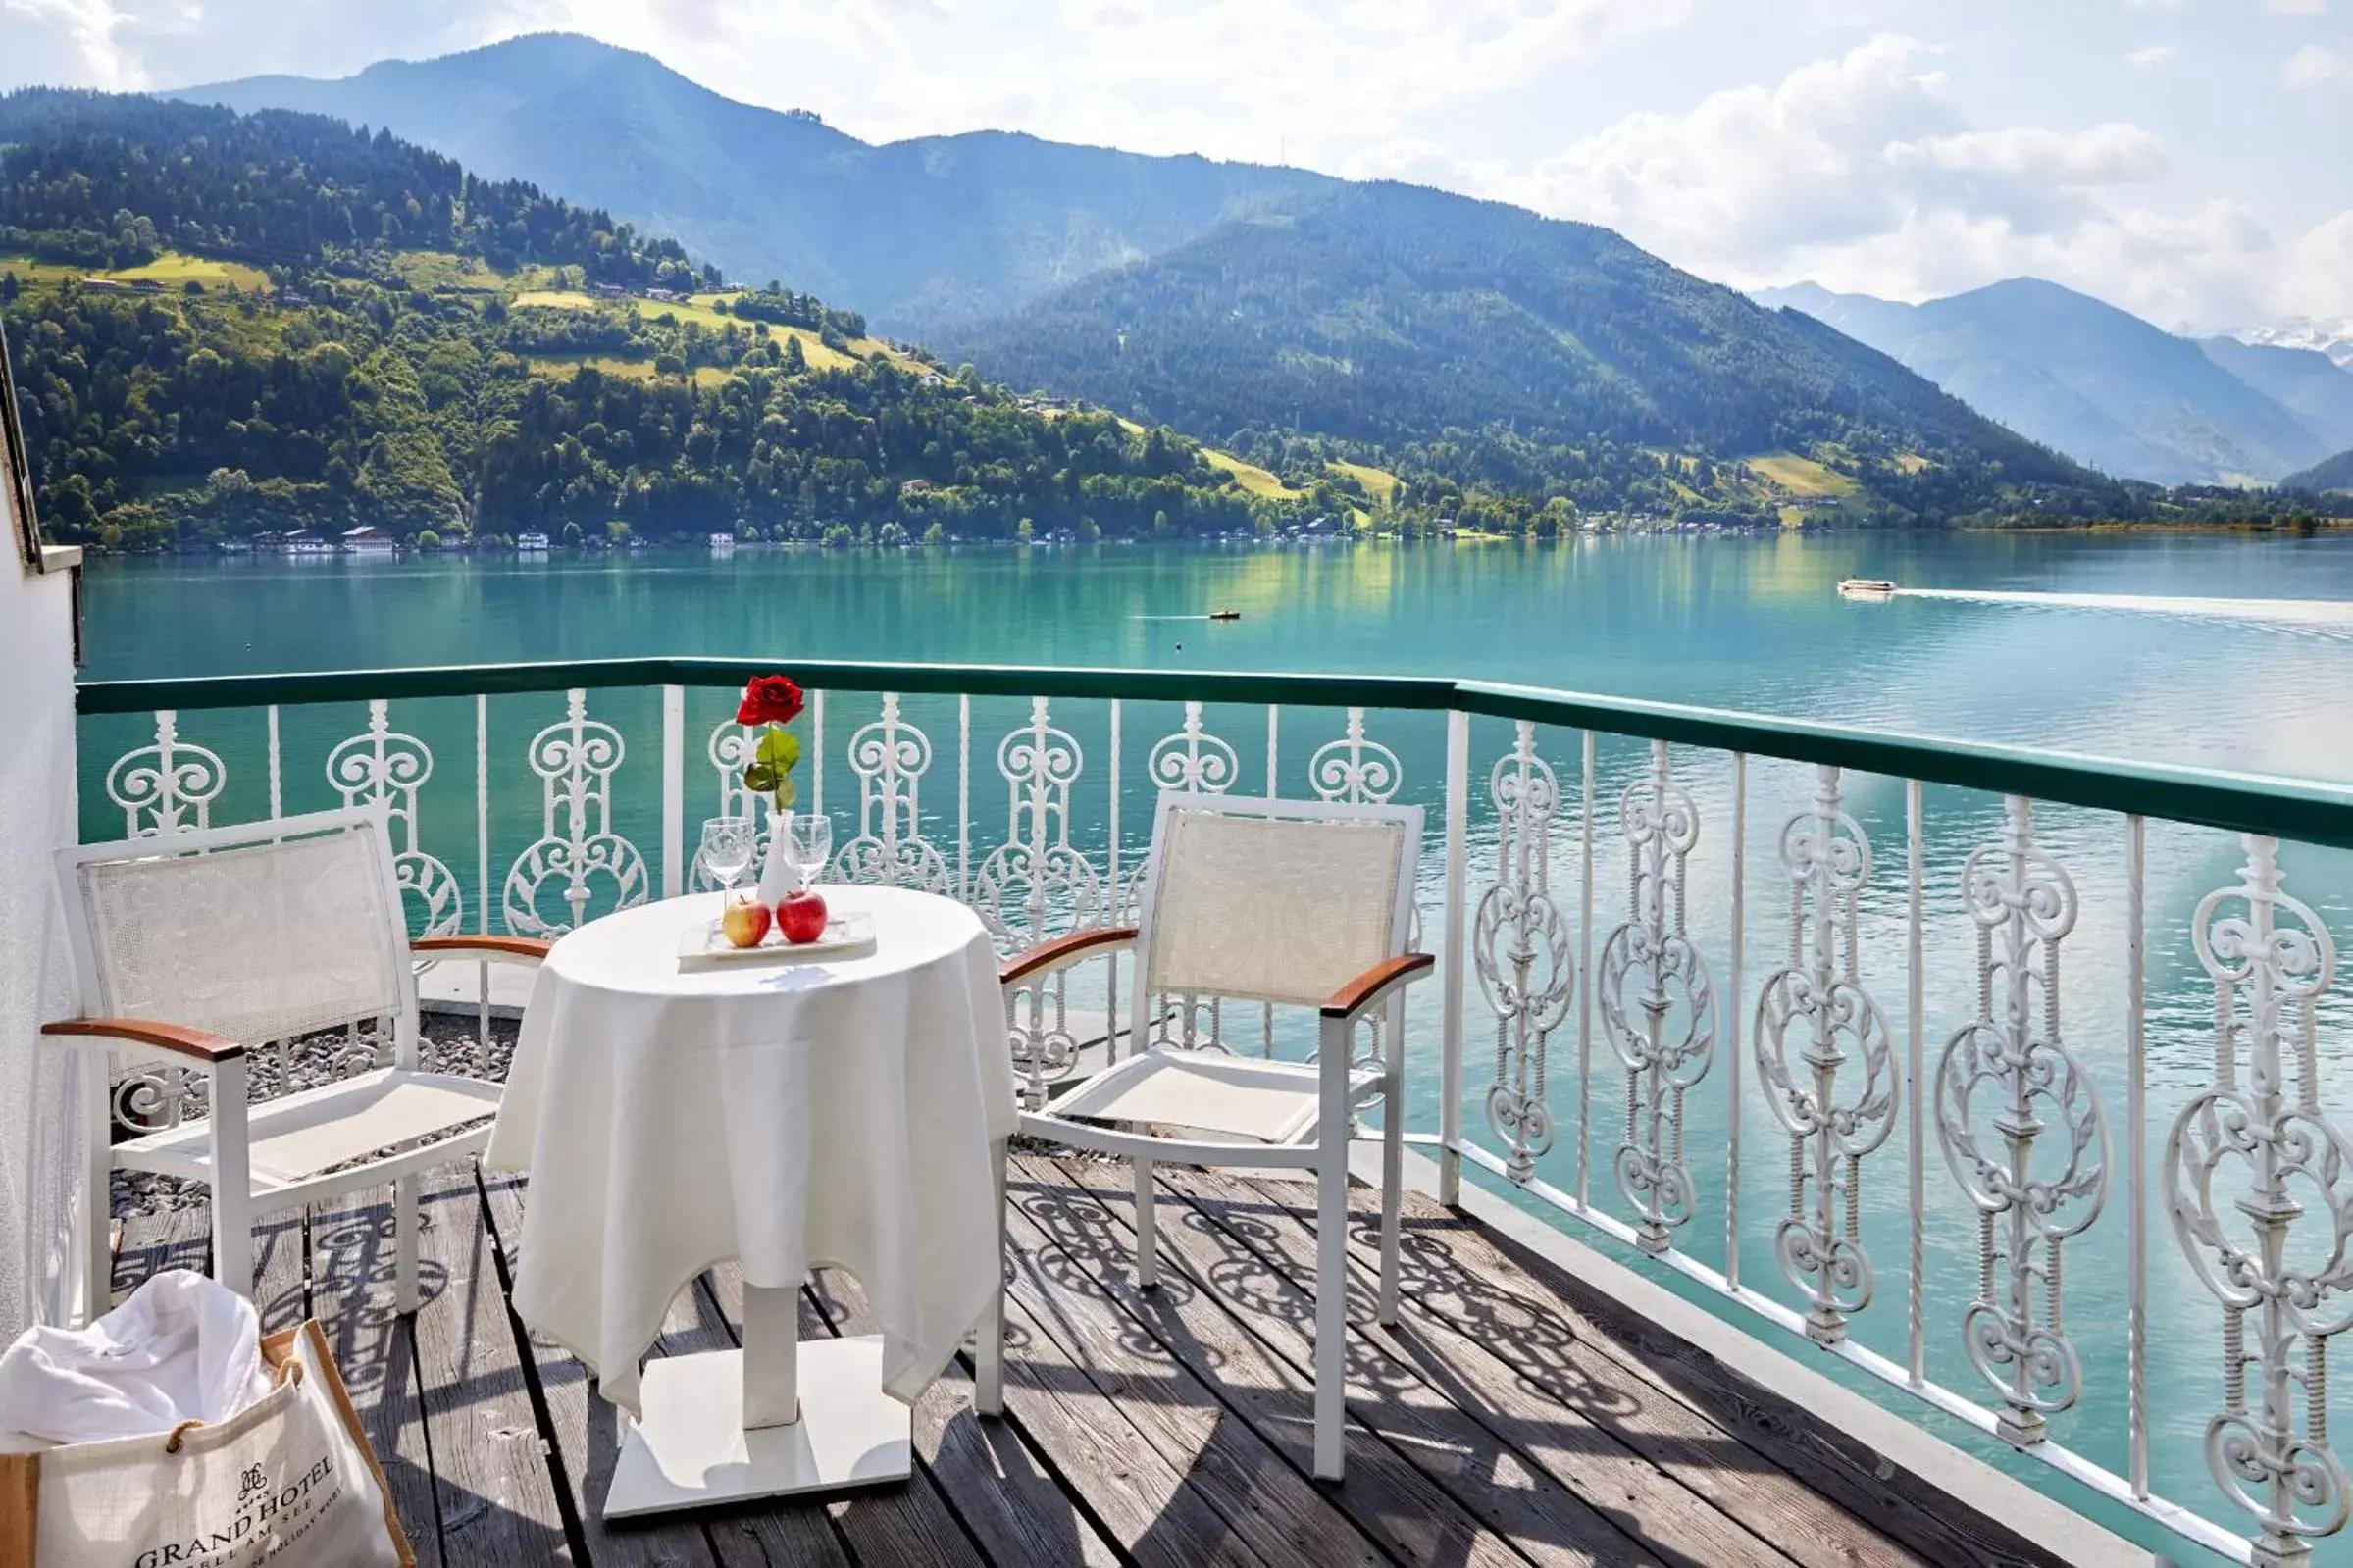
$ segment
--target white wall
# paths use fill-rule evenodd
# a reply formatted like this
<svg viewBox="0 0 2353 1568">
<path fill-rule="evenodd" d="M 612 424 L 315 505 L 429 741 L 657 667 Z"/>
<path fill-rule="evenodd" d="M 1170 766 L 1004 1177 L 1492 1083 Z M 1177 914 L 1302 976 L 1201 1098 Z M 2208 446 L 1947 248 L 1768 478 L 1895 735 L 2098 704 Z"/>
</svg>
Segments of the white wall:
<svg viewBox="0 0 2353 1568">
<path fill-rule="evenodd" d="M 61 1311 L 72 1283 L 56 1277 L 74 1254 L 54 1244 L 63 1186 L 73 1171 L 71 1099 L 53 1048 L 41 1045 L 38 1025 L 72 1011 L 71 986 L 49 855 L 77 834 L 71 573 L 63 568 L 42 575 L 18 561 L 8 477 L 0 473 L 0 1345 L 12 1339 L 35 1311 Z"/>
</svg>

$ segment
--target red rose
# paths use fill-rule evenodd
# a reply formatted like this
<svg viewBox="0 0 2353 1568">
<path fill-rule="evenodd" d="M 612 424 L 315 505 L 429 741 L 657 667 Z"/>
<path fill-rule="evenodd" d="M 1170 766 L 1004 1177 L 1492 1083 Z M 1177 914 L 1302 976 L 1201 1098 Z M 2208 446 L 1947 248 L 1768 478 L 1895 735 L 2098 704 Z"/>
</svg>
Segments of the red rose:
<svg viewBox="0 0 2353 1568">
<path fill-rule="evenodd" d="M 800 687 L 788 677 L 779 674 L 755 678 L 747 684 L 737 714 L 737 722 L 742 725 L 789 724 L 802 712 L 805 698 Z"/>
</svg>

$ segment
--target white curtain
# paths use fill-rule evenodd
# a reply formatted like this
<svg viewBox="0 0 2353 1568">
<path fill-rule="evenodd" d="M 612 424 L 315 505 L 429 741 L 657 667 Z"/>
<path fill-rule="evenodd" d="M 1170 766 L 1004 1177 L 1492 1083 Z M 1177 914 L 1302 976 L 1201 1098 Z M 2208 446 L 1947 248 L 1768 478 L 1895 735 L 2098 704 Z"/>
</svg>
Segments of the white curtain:
<svg viewBox="0 0 2353 1568">
<path fill-rule="evenodd" d="M 77 835 L 70 582 L 62 573 L 44 576 L 0 559 L 0 1345 L 32 1321 L 63 1322 L 76 1304 L 79 1251 L 73 1243 L 77 1206 L 86 1197 L 103 1206 L 108 1195 L 77 1192 L 78 1127 L 73 1054 L 40 1037 L 40 1024 L 75 1010 L 61 906 L 54 885 L 52 854 Z"/>
</svg>

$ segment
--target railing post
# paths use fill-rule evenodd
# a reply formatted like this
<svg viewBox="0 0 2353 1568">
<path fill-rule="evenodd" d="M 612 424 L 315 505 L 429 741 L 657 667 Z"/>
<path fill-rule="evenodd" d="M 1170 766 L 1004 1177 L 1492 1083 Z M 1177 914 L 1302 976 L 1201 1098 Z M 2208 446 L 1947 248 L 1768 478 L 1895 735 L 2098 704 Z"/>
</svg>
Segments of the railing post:
<svg viewBox="0 0 2353 1568">
<path fill-rule="evenodd" d="M 1578 1140 L 1575 1169 L 1575 1198 L 1581 1208 L 1589 1203 L 1590 1129 L 1592 1103 L 1591 1052 L 1593 989 L 1593 932 L 1595 913 L 1597 749 L 1596 733 L 1589 727 L 1582 733 L 1581 760 L 1581 849 L 1578 982 Z"/>
<path fill-rule="evenodd" d="M 273 704 L 266 709 L 269 816 L 274 821 L 283 817 L 281 739 L 281 711 L 279 705 Z"/>
<path fill-rule="evenodd" d="M 662 888 L 664 898 L 678 897 L 684 888 L 685 696 L 682 685 L 663 686 L 662 721 Z"/>
<path fill-rule="evenodd" d="M 488 796 L 487 694 L 475 694 L 475 766 L 474 771 L 479 883 L 478 929 L 485 935 L 491 933 L 492 891 L 490 882 L 490 852 Z M 487 960 L 477 962 L 478 1001 L 478 1041 L 486 1053 L 491 1040 L 490 965 Z"/>
<path fill-rule="evenodd" d="M 2125 1021 L 2127 1155 L 2124 1186 L 2127 1197 L 2127 1414 L 2128 1436 L 2127 1481 L 2133 1499 L 2144 1501 L 2150 1496 L 2147 1376 L 2147 1114 L 2145 1034 L 2146 979 L 2145 821 L 2137 814 L 2125 817 L 2126 968 Z"/>
<path fill-rule="evenodd" d="M 1747 754 L 1733 753 L 1731 785 L 1730 941 L 1728 1032 L 1727 1179 L 1725 1200 L 1725 1246 L 1723 1274 L 1727 1289 L 1738 1290 L 1740 1282 L 1740 1211 L 1742 1090 L 1742 1031 L 1745 941 L 1745 851 L 1747 789 Z"/>
<path fill-rule="evenodd" d="M 1924 1237 L 1926 1118 L 1923 1101 L 1925 1077 L 1925 1006 L 1922 816 L 1924 791 L 1918 779 L 1906 780 L 1907 863 L 1908 1002 L 1907 1006 L 1908 1071 L 1907 1088 L 1909 1227 L 1908 1234 L 1908 1374 L 1915 1389 L 1924 1386 L 1926 1379 L 1924 1317 Z"/>
<path fill-rule="evenodd" d="M 1463 1047 L 1464 976 L 1469 728 L 1469 714 L 1459 709 L 1449 711 L 1446 767 L 1446 847 L 1442 967 L 1442 1085 L 1439 1202 L 1450 1207 L 1459 1202 Z"/>
</svg>

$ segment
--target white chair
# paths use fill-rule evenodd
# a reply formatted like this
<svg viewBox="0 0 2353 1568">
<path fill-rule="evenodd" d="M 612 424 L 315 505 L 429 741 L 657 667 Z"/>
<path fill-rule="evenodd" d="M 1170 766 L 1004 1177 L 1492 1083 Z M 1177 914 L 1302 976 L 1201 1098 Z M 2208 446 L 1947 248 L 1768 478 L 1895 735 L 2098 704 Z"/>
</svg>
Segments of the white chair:
<svg viewBox="0 0 2353 1568">
<path fill-rule="evenodd" d="M 1082 931 L 1033 948 L 1001 968 L 1009 1021 L 1018 991 L 1042 987 L 1055 970 L 1131 945 L 1136 955 L 1128 1038 L 1145 1044 L 1020 1120 L 1024 1134 L 1134 1161 L 1139 1284 L 1156 1285 L 1153 1163 L 1309 1170 L 1318 1182 L 1313 1473 L 1328 1481 L 1342 1478 L 1349 1146 L 1358 1109 L 1381 1105 L 1383 1161 L 1379 1321 L 1396 1322 L 1403 1120 L 1403 987 L 1432 968 L 1431 955 L 1407 951 L 1422 828 L 1421 809 L 1168 793 L 1160 798 L 1136 927 Z M 1238 1054 L 1221 1036 L 1231 1013 L 1258 1022 L 1260 1005 L 1316 1007 L 1319 1017 L 1315 1061 L 1301 1064 Z M 1001 1403 L 1001 1302 L 981 1336 L 980 1408 L 993 1415 Z M 1354 1058 L 1359 1024 L 1378 1015 L 1379 1061 Z"/>
<path fill-rule="evenodd" d="M 106 1309 L 111 1272 L 109 1191 L 112 1169 L 160 1172 L 210 1188 L 215 1277 L 243 1294 L 252 1294 L 251 1227 L 260 1214 L 328 1200 L 387 1182 L 395 1185 L 397 1310 L 419 1306 L 417 1233 L 420 1172 L 482 1149 L 502 1091 L 497 1084 L 420 1070 L 414 956 L 537 962 L 549 945 L 534 938 L 464 936 L 410 940 L 383 808 L 367 807 L 64 849 L 56 856 L 83 1016 L 44 1026 L 44 1034 L 83 1049 L 80 1101 L 85 1142 L 85 1318 Z M 248 1051 L 272 1042 L 366 1022 L 389 1028 L 390 1066 L 248 1104 Z M 161 1128 L 111 1143 L 118 1061 L 132 1072 L 125 1088 L 160 1114 Z M 194 1072 L 209 1090 L 206 1116 L 179 1115 L 184 1078 Z"/>
</svg>

